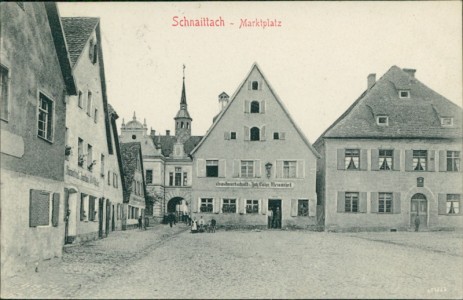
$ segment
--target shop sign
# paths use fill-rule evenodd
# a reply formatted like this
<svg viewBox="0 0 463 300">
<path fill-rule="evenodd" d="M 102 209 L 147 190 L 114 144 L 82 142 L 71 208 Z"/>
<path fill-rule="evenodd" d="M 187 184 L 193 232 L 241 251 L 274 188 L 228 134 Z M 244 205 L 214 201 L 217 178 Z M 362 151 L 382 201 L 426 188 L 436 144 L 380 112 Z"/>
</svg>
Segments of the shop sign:
<svg viewBox="0 0 463 300">
<path fill-rule="evenodd" d="M 83 175 L 81 171 L 77 171 L 69 168 L 69 166 L 67 166 L 66 169 L 66 175 L 73 177 L 85 182 L 90 183 L 98 187 L 99 186 L 99 182 L 97 178 L 91 175 Z"/>
<path fill-rule="evenodd" d="M 252 188 L 265 189 L 270 188 L 268 189 L 279 188 L 294 188 L 294 183 L 292 182 L 276 182 L 270 181 L 266 182 L 254 181 L 220 181 L 216 183 L 216 187 L 233 188 Z"/>
</svg>

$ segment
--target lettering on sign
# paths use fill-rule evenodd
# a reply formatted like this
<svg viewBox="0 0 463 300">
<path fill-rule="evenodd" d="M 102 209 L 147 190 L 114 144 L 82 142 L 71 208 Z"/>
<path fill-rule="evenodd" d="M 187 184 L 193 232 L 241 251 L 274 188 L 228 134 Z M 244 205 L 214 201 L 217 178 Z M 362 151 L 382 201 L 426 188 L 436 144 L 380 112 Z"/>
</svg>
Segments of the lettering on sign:
<svg viewBox="0 0 463 300">
<path fill-rule="evenodd" d="M 265 182 L 245 181 L 220 181 L 216 183 L 216 187 L 220 187 L 243 188 L 258 188 L 262 189 L 273 188 L 294 188 L 294 183 L 292 182 Z"/>
<path fill-rule="evenodd" d="M 70 169 L 68 165 L 66 168 L 66 174 L 70 176 L 78 179 L 85 182 L 90 183 L 98 187 L 99 185 L 99 180 L 93 176 L 91 175 L 85 175 L 78 171 Z"/>
</svg>

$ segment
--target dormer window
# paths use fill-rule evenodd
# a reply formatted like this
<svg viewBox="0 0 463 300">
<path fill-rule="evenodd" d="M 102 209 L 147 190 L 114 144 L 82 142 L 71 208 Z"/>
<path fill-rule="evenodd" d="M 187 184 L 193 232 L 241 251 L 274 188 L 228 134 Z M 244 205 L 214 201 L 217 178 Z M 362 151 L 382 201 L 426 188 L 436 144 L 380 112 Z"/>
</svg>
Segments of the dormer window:
<svg viewBox="0 0 463 300">
<path fill-rule="evenodd" d="M 97 62 L 98 52 L 98 48 L 97 43 L 96 41 L 92 39 L 90 42 L 89 49 L 89 57 L 90 61 L 94 64 Z"/>
<path fill-rule="evenodd" d="M 453 126 L 453 118 L 451 117 L 442 117 L 441 120 L 441 125 L 444 126 L 448 126 L 446 127 Z"/>
<path fill-rule="evenodd" d="M 378 116 L 377 115 L 376 120 L 377 125 L 384 126 L 388 126 L 388 116 Z"/>
<path fill-rule="evenodd" d="M 259 83 L 257 81 L 253 81 L 252 84 L 252 90 L 258 90 L 259 86 Z"/>
<path fill-rule="evenodd" d="M 410 98 L 410 91 L 408 90 L 399 90 L 399 97 L 402 98 Z"/>
</svg>

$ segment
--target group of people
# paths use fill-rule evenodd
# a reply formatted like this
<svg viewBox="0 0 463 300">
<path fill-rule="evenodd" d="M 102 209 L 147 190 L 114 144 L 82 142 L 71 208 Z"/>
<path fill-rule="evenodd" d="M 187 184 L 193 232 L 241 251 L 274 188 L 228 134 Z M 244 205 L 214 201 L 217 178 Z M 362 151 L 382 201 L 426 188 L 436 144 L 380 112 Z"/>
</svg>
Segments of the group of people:
<svg viewBox="0 0 463 300">
<path fill-rule="evenodd" d="M 279 207 L 274 208 L 269 208 L 267 212 L 268 226 L 269 230 L 271 228 L 280 228 L 281 226 L 281 213 Z"/>
<path fill-rule="evenodd" d="M 213 217 L 206 225 L 206 223 L 202 216 L 201 216 L 199 220 L 197 222 L 196 218 L 193 219 L 191 223 L 191 232 L 194 233 L 201 232 L 199 233 L 205 232 L 214 233 L 216 229 L 216 221 Z"/>
</svg>

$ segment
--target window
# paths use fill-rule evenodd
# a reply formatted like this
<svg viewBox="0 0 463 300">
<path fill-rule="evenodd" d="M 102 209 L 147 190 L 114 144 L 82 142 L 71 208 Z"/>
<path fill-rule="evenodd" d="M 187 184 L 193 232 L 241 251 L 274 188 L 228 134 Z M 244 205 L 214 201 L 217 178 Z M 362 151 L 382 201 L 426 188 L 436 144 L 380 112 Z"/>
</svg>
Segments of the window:
<svg viewBox="0 0 463 300">
<path fill-rule="evenodd" d="M 53 129 L 53 104 L 52 100 L 51 100 L 41 93 L 40 92 L 39 99 L 39 104 L 38 127 L 38 136 L 49 141 L 53 140 L 52 139 Z"/>
<path fill-rule="evenodd" d="M 111 178 L 110 174 L 111 176 L 111 171 L 108 171 L 107 178 L 107 184 L 110 185 L 111 185 Z"/>
<path fill-rule="evenodd" d="M 259 83 L 257 81 L 253 81 L 252 84 L 252 90 L 258 90 L 259 86 Z"/>
<path fill-rule="evenodd" d="M 273 135 L 273 139 L 275 140 L 279 140 L 280 139 L 279 136 L 279 132 L 274 132 Z"/>
<path fill-rule="evenodd" d="M 410 91 L 406 90 L 400 90 L 399 93 L 399 97 L 402 98 L 410 98 Z"/>
<path fill-rule="evenodd" d="M 359 169 L 359 165 L 360 151 L 359 149 L 346 149 L 345 152 L 345 169 L 350 170 L 357 170 Z"/>
<path fill-rule="evenodd" d="M 213 210 L 213 199 L 211 198 L 201 198 L 200 211 L 201 212 L 207 213 L 211 213 Z"/>
<path fill-rule="evenodd" d="M 136 135 L 132 135 L 132 139 L 135 140 L 136 139 Z"/>
<path fill-rule="evenodd" d="M 235 140 L 236 140 L 236 132 L 231 132 L 230 135 L 230 139 Z"/>
<path fill-rule="evenodd" d="M 357 192 L 346 192 L 345 195 L 345 212 L 358 212 L 359 210 L 359 193 Z"/>
<path fill-rule="evenodd" d="M 98 110 L 96 107 L 94 110 L 94 123 L 97 123 L 98 121 Z"/>
<path fill-rule="evenodd" d="M 259 210 L 259 201 L 257 200 L 246 200 L 246 213 L 249 214 L 257 214 Z"/>
<path fill-rule="evenodd" d="M 93 46 L 93 55 L 92 62 L 94 65 L 97 61 L 98 55 L 98 46 L 96 42 Z"/>
<path fill-rule="evenodd" d="M 84 106 L 83 101 L 84 101 L 83 97 L 83 93 L 80 91 L 79 90 L 78 97 L 78 106 L 81 108 L 85 107 Z"/>
<path fill-rule="evenodd" d="M 392 213 L 392 197 L 393 199 L 392 193 L 379 193 L 378 204 L 378 212 L 381 213 Z"/>
<path fill-rule="evenodd" d="M 153 181 L 153 170 L 148 169 L 147 171 L 146 169 L 146 182 L 147 184 L 151 184 Z"/>
<path fill-rule="evenodd" d="M 187 172 L 183 172 L 183 186 L 188 186 L 188 181 Z"/>
<path fill-rule="evenodd" d="M 30 190 L 29 225 L 30 227 L 45 226 L 50 225 L 50 193 L 46 191 L 34 190 Z"/>
<path fill-rule="evenodd" d="M 460 212 L 459 206 L 460 202 L 460 194 L 447 194 L 446 211 L 447 214 L 459 214 Z"/>
<path fill-rule="evenodd" d="M 241 161 L 241 177 L 247 178 L 252 177 L 254 177 L 254 161 Z"/>
<path fill-rule="evenodd" d="M 297 216 L 309 216 L 309 200 L 298 200 L 298 212 Z"/>
<path fill-rule="evenodd" d="M 80 138 L 78 138 L 78 166 L 83 167 L 84 163 L 83 143 L 83 140 Z"/>
<path fill-rule="evenodd" d="M 179 167 L 175 167 L 175 186 L 181 186 L 182 169 Z"/>
<path fill-rule="evenodd" d="M 89 143 L 87 146 L 87 166 L 88 170 L 92 171 L 92 169 L 94 164 L 93 159 L 93 149 L 91 145 Z"/>
<path fill-rule="evenodd" d="M 253 113 L 259 113 L 260 111 L 260 105 L 258 101 L 252 101 L 251 103 L 250 112 Z"/>
<path fill-rule="evenodd" d="M 92 92 L 90 91 L 88 91 L 87 104 L 87 113 L 90 117 L 92 110 L 91 112 L 92 106 Z"/>
<path fill-rule="evenodd" d="M 296 161 L 284 161 L 283 164 L 283 178 L 296 178 Z"/>
<path fill-rule="evenodd" d="M 89 210 L 88 214 L 89 218 L 89 221 L 95 221 L 96 214 L 95 207 L 95 197 L 91 196 L 89 196 Z"/>
<path fill-rule="evenodd" d="M 218 160 L 206 160 L 206 177 L 218 177 Z"/>
<path fill-rule="evenodd" d="M 425 171 L 427 166 L 426 167 L 427 157 L 427 150 L 413 150 L 413 170 L 418 171 Z"/>
<path fill-rule="evenodd" d="M 236 199 L 223 199 L 222 212 L 225 213 L 236 213 Z"/>
<path fill-rule="evenodd" d="M 439 120 L 441 120 L 441 125 L 444 126 L 453 126 L 453 118 L 451 117 L 443 117 Z"/>
<path fill-rule="evenodd" d="M 173 172 L 169 172 L 169 186 L 173 186 L 173 182 L 174 174 Z"/>
<path fill-rule="evenodd" d="M 456 172 L 460 171 L 460 151 L 447 151 L 447 171 L 454 171 Z"/>
<path fill-rule="evenodd" d="M 260 139 L 260 129 L 257 127 L 252 127 L 250 130 L 250 140 L 253 141 L 259 141 Z"/>
<path fill-rule="evenodd" d="M 82 193 L 81 192 L 80 210 L 80 220 L 83 221 L 87 221 L 88 219 L 88 196 Z"/>
<path fill-rule="evenodd" d="M 393 166 L 393 150 L 381 150 L 380 148 L 379 153 L 379 169 L 382 170 L 391 170 Z"/>
<path fill-rule="evenodd" d="M 102 153 L 101 155 L 100 167 L 100 171 L 101 177 L 104 177 L 105 173 L 105 157 Z"/>
<path fill-rule="evenodd" d="M 1 105 L 0 110 L 0 118 L 4 120 L 8 120 L 9 114 L 9 70 L 3 66 L 1 64 L 0 67 L 0 101 Z"/>
<path fill-rule="evenodd" d="M 184 128 L 184 122 L 182 120 L 181 124 L 181 128 Z"/>
<path fill-rule="evenodd" d="M 118 188 L 118 175 L 115 173 L 113 173 L 113 187 Z"/>
<path fill-rule="evenodd" d="M 388 124 L 388 116 L 377 116 L 376 121 L 378 125 L 383 126 L 387 126 Z"/>
</svg>

